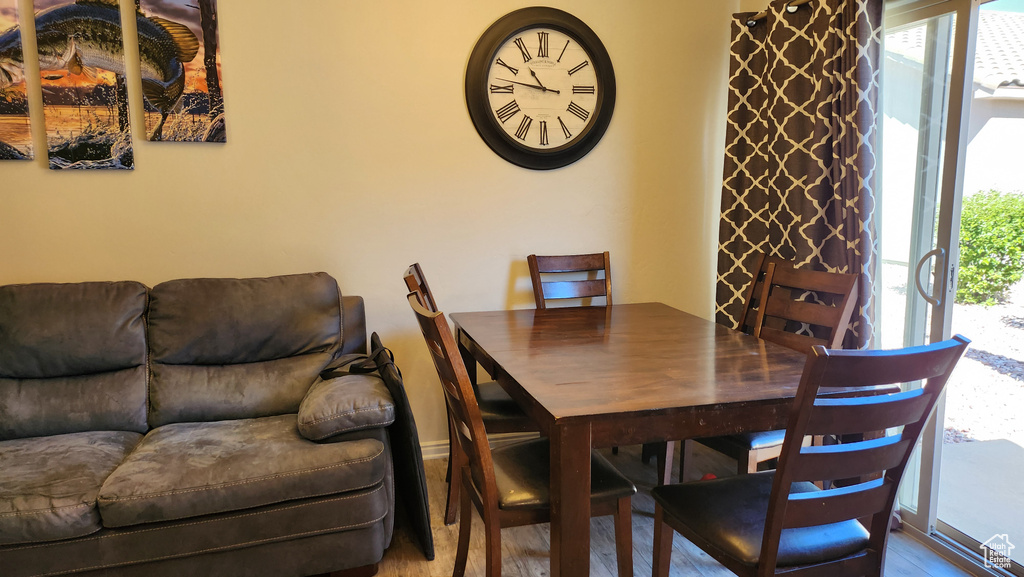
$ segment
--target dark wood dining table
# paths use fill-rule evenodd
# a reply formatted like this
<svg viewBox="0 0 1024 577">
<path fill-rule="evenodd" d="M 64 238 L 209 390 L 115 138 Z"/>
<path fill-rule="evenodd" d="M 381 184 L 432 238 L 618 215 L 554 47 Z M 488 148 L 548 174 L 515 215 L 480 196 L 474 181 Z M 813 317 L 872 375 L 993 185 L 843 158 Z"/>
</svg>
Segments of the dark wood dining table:
<svg viewBox="0 0 1024 577">
<path fill-rule="evenodd" d="M 472 376 L 477 361 L 519 403 L 551 441 L 551 577 L 569 577 L 590 575 L 590 450 L 594 448 L 705 437 L 785 428 L 806 356 L 659 303 L 459 313 L 452 314 L 459 345 Z"/>
</svg>

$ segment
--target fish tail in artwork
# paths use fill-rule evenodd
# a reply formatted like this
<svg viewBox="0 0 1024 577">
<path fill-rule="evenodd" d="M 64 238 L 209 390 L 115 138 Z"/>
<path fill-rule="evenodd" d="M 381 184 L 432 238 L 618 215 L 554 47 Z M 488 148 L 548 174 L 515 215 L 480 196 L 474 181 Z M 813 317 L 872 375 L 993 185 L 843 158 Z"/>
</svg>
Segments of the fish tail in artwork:
<svg viewBox="0 0 1024 577">
<path fill-rule="evenodd" d="M 169 80 L 164 82 L 152 79 L 143 78 L 142 83 L 142 87 L 145 98 L 155 107 L 165 114 L 174 110 L 184 91 L 185 83 L 185 76 L 183 67 L 179 64 L 176 74 Z"/>
</svg>

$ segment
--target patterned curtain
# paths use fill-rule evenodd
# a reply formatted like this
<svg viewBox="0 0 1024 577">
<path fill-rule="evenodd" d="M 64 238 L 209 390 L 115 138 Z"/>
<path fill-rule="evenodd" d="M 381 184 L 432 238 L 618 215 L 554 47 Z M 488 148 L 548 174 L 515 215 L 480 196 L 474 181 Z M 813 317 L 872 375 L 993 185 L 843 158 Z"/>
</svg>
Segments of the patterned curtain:
<svg viewBox="0 0 1024 577">
<path fill-rule="evenodd" d="M 787 8 L 787 0 L 771 2 L 766 17 L 749 26 L 753 13 L 736 14 L 733 21 L 727 134 L 718 263 L 716 321 L 736 328 L 745 290 L 752 277 L 752 262 L 758 252 L 794 260 L 797 266 L 835 272 L 862 274 L 859 298 L 845 347 L 866 348 L 872 336 L 874 304 L 872 291 L 877 255 L 873 187 L 880 68 L 882 0 L 814 0 L 796 8 Z"/>
</svg>

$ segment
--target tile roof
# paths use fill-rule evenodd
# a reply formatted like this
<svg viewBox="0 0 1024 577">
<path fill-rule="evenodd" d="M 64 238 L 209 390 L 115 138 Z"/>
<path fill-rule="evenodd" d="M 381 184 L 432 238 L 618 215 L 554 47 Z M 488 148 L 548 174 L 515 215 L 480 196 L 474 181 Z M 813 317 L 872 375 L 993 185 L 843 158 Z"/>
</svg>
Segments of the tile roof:
<svg viewBox="0 0 1024 577">
<path fill-rule="evenodd" d="M 1002 86 L 1024 86 L 1024 13 L 1018 13 L 991 11 L 982 11 L 979 23 L 978 43 L 976 51 L 974 80 L 990 90 Z"/>
<path fill-rule="evenodd" d="M 980 14 L 977 45 L 975 58 L 974 81 L 990 91 L 1003 86 L 1024 87 L 1024 13 L 993 11 L 983 10 Z M 887 34 L 885 41 L 886 52 L 920 63 L 924 61 L 925 41 L 925 24 L 919 24 Z"/>
</svg>

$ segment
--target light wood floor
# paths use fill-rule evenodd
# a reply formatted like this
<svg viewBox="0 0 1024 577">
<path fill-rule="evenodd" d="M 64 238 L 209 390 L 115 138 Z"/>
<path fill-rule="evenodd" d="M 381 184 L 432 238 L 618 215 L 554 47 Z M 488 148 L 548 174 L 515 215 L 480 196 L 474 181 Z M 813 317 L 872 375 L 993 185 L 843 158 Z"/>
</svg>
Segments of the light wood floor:
<svg viewBox="0 0 1024 577">
<path fill-rule="evenodd" d="M 442 518 L 444 511 L 446 459 L 426 461 L 436 559 L 428 563 L 399 518 L 393 542 L 380 565 L 378 575 L 382 577 L 449 577 L 453 568 L 459 524 L 444 526 Z M 633 552 L 634 572 L 637 577 L 651 576 L 654 504 L 648 492 L 655 482 L 655 466 L 640 464 L 639 447 L 622 447 L 618 455 L 603 451 L 613 464 L 634 481 L 640 491 L 633 499 Z M 540 577 L 549 575 L 549 525 L 503 529 L 502 534 L 503 564 L 503 577 Z M 890 535 L 885 571 L 885 576 L 964 576 L 968 574 L 952 565 L 900 531 Z M 675 538 L 671 575 L 676 576 L 729 576 L 733 574 L 677 534 Z M 591 532 L 591 575 L 595 577 L 615 577 L 616 571 L 612 517 L 592 519 Z M 734 473 L 734 461 L 699 446 L 694 455 L 697 472 L 710 471 L 721 477 Z M 483 576 L 484 569 L 482 520 L 475 514 L 466 577 Z"/>
</svg>

